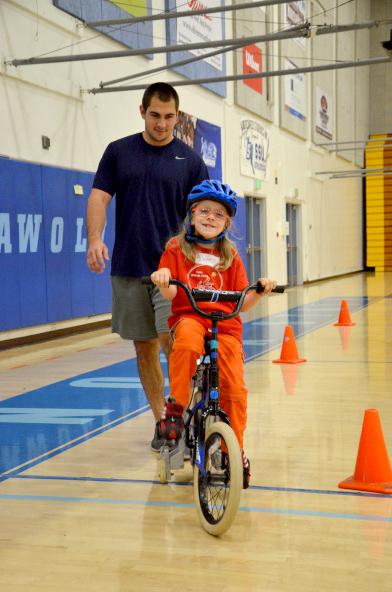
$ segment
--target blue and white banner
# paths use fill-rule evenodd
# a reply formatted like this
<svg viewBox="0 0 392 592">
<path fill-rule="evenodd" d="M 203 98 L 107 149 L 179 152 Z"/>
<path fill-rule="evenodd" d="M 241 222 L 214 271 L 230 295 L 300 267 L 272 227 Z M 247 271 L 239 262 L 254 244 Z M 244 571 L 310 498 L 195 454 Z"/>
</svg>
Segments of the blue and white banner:
<svg viewBox="0 0 392 592">
<path fill-rule="evenodd" d="M 195 145 L 195 149 L 202 157 L 208 169 L 209 173 L 211 179 L 217 179 L 222 180 L 221 140 L 221 128 L 198 118 L 196 128 Z"/>
<path fill-rule="evenodd" d="M 195 117 L 193 115 L 180 111 L 174 132 L 175 136 L 195 150 L 203 159 L 208 169 L 209 173 L 211 179 L 222 179 L 221 137 L 221 128 L 206 121 Z"/>
<path fill-rule="evenodd" d="M 52 0 L 54 5 L 58 8 L 74 16 L 87 23 L 108 20 L 121 19 L 151 15 L 152 11 L 151 6 L 151 0 L 119 0 Z M 95 29 L 128 47 L 135 48 L 151 48 L 153 45 L 153 34 L 152 21 L 147 22 L 139 22 L 137 25 L 95 26 Z M 146 55 L 146 57 L 153 57 Z"/>
<path fill-rule="evenodd" d="M 0 200 L 0 331 L 110 312 L 111 308 L 111 290 L 108 265 L 103 275 L 97 275 L 90 272 L 86 264 L 87 243 L 85 217 L 87 200 L 94 175 L 90 173 L 22 162 L 0 158 L 1 195 Z M 114 212 L 111 206 L 108 210 L 108 223 L 105 230 L 105 242 L 111 247 L 114 234 Z"/>
<path fill-rule="evenodd" d="M 293 69 L 293 74 L 284 76 L 284 105 L 290 114 L 302 120 L 306 120 L 307 103 L 306 96 L 306 81 L 305 74 L 297 72 L 296 73 L 297 65 L 286 57 L 285 62 L 285 69 Z"/>
</svg>

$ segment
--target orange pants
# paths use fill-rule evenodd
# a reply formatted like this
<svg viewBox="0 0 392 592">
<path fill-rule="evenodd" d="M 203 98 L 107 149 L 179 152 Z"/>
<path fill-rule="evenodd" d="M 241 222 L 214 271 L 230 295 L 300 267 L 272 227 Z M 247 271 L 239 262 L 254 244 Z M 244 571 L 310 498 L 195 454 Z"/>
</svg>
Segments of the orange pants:
<svg viewBox="0 0 392 592">
<path fill-rule="evenodd" d="M 229 417 L 231 425 L 236 435 L 241 448 L 243 448 L 243 435 L 246 427 L 247 411 L 247 392 L 244 380 L 244 375 L 242 345 L 236 338 L 231 335 L 219 333 L 218 357 L 220 405 Z M 195 319 L 184 317 L 176 324 L 174 332 L 174 341 L 169 361 L 169 376 L 171 395 L 184 407 L 188 407 L 190 395 L 190 381 L 195 372 L 197 360 L 204 351 L 204 337 L 207 333 L 207 329 Z"/>
</svg>

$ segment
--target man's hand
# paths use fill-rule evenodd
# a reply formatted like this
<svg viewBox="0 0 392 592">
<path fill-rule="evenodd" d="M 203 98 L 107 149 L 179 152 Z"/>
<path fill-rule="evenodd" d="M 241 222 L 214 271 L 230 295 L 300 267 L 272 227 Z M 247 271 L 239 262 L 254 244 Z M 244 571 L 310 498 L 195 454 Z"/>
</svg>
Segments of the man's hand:
<svg viewBox="0 0 392 592">
<path fill-rule="evenodd" d="M 100 239 L 96 239 L 90 243 L 88 248 L 87 255 L 87 264 L 90 271 L 97 273 L 101 273 L 104 271 L 106 264 L 104 262 L 109 260 L 109 256 L 108 249 L 104 242 Z"/>
</svg>

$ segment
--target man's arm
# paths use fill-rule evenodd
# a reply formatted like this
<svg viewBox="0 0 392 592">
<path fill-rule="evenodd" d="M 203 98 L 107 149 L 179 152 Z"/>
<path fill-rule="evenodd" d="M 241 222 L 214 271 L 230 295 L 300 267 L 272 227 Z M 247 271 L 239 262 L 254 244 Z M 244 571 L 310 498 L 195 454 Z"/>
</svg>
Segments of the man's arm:
<svg viewBox="0 0 392 592">
<path fill-rule="evenodd" d="M 98 273 L 102 273 L 105 268 L 105 260 L 109 260 L 108 248 L 102 240 L 101 237 L 106 221 L 106 210 L 111 200 L 111 195 L 100 189 L 93 188 L 88 199 L 87 212 L 87 237 L 88 241 L 87 262 L 90 271 Z"/>
</svg>

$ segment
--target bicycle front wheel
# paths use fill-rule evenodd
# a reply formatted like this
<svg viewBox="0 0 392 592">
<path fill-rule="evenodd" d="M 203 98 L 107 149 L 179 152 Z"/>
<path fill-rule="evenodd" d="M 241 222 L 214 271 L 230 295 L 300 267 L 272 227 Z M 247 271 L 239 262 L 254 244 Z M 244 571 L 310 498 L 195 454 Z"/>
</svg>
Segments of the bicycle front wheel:
<svg viewBox="0 0 392 592">
<path fill-rule="evenodd" d="M 237 439 L 231 427 L 223 422 L 216 422 L 209 426 L 206 432 L 204 463 L 205 475 L 203 476 L 196 465 L 194 469 L 194 497 L 201 525 L 210 534 L 216 536 L 223 534 L 231 525 L 236 515 L 238 509 L 243 481 L 243 473 L 241 453 Z"/>
</svg>

